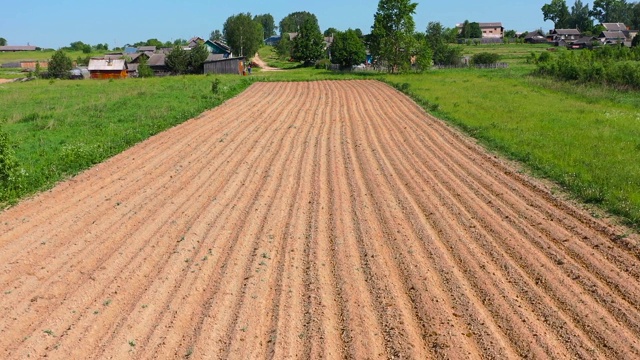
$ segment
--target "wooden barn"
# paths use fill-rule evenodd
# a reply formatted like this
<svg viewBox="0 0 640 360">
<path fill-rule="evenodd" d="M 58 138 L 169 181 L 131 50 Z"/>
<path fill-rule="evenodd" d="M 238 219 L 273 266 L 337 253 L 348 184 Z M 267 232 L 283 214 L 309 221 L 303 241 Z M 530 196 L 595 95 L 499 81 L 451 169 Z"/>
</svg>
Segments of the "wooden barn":
<svg viewBox="0 0 640 360">
<path fill-rule="evenodd" d="M 127 68 L 126 63 L 124 59 L 91 59 L 88 66 L 88 70 L 90 74 L 91 79 L 118 79 L 127 77 Z"/>
<path fill-rule="evenodd" d="M 236 58 L 231 58 L 215 60 L 209 60 L 204 63 L 204 74 L 236 74 L 243 75 L 245 68 L 244 66 L 246 58 L 244 57 L 234 57 Z"/>
</svg>

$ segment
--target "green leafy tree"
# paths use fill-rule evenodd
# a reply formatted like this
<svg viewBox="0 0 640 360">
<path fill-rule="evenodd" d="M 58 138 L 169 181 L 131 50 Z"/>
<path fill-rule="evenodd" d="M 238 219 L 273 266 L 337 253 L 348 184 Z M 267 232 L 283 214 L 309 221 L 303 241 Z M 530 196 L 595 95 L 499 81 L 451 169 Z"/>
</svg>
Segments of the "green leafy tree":
<svg viewBox="0 0 640 360">
<path fill-rule="evenodd" d="M 300 29 L 307 19 L 311 19 L 315 24 L 318 24 L 318 19 L 314 14 L 304 11 L 300 12 L 295 12 L 288 15 L 280 21 L 279 26 L 280 34 L 291 33 L 297 33 Z"/>
<path fill-rule="evenodd" d="M 446 43 L 446 35 L 448 30 L 442 26 L 440 22 L 429 22 L 425 35 L 426 41 L 430 48 L 433 55 L 433 63 L 437 65 L 455 65 L 460 63 L 462 48 L 458 46 L 452 46 Z"/>
<path fill-rule="evenodd" d="M 173 74 L 184 74 L 188 71 L 189 63 L 189 54 L 180 46 L 174 46 L 173 50 L 167 55 L 165 60 L 167 67 L 171 70 Z"/>
<path fill-rule="evenodd" d="M 302 62 L 307 66 L 311 65 L 323 56 L 324 50 L 324 40 L 317 22 L 312 17 L 307 17 L 302 24 L 297 35 L 293 41 L 291 55 L 294 60 Z"/>
<path fill-rule="evenodd" d="M 637 30 L 640 29 L 640 1 L 636 3 L 631 5 L 629 24 L 632 28 Z"/>
<path fill-rule="evenodd" d="M 340 65 L 344 68 L 349 68 L 355 65 L 360 64 L 366 61 L 366 49 L 364 43 L 355 30 L 349 29 L 344 32 L 333 32 L 334 39 L 330 47 L 331 51 L 331 58 L 332 62 Z"/>
<path fill-rule="evenodd" d="M 223 25 L 223 34 L 226 41 L 227 45 L 231 47 L 233 53 L 243 56 L 253 56 L 263 44 L 263 29 L 261 24 L 253 19 L 250 13 L 239 13 L 228 18 Z"/>
<path fill-rule="evenodd" d="M 48 70 L 50 77 L 56 78 L 60 78 L 64 79 L 69 77 L 69 72 L 72 68 L 72 61 L 61 48 L 53 54 L 48 66 Z"/>
<path fill-rule="evenodd" d="M 567 6 L 565 0 L 551 0 L 551 3 L 543 5 L 541 10 L 542 10 L 544 21 L 551 20 L 555 25 L 555 29 L 560 29 L 567 28 L 569 24 L 569 20 L 570 16 L 568 7 Z"/>
<path fill-rule="evenodd" d="M 514 30 L 506 30 L 504 33 L 504 37 L 507 38 L 511 39 L 516 38 L 516 31 Z"/>
<path fill-rule="evenodd" d="M 209 40 L 214 41 L 223 41 L 224 39 L 222 32 L 218 29 L 214 30 L 213 30 L 210 35 Z"/>
<path fill-rule="evenodd" d="M 147 46 L 155 46 L 158 48 L 160 48 L 164 46 L 164 43 L 163 43 L 159 40 L 155 38 L 151 39 L 149 39 L 146 41 L 144 45 Z"/>
<path fill-rule="evenodd" d="M 284 33 L 286 34 L 283 34 L 280 40 L 276 46 L 275 46 L 278 56 L 282 59 L 287 59 L 287 60 L 291 58 L 292 49 L 293 47 L 293 43 L 290 39 L 288 33 Z"/>
<path fill-rule="evenodd" d="M 204 62 L 207 60 L 209 53 L 205 45 L 203 44 L 199 44 L 191 49 L 188 53 L 188 57 L 189 61 L 188 70 L 190 73 L 199 74 L 203 73 L 204 66 Z"/>
<path fill-rule="evenodd" d="M 91 45 L 87 44 L 85 44 L 82 48 L 82 52 L 86 54 L 87 54 L 91 53 L 92 49 Z"/>
<path fill-rule="evenodd" d="M 581 0 L 576 0 L 574 4 L 571 9 L 568 27 L 573 28 L 579 29 L 581 32 L 586 33 L 592 31 L 593 27 L 593 21 L 589 13 L 589 9 L 588 4 L 583 4 Z"/>
<path fill-rule="evenodd" d="M 70 45 L 68 48 L 69 50 L 74 51 L 83 51 L 83 50 L 86 45 L 81 41 L 77 41 L 70 43 Z"/>
<path fill-rule="evenodd" d="M 361 29 L 357 28 L 356 27 L 355 31 L 359 38 L 363 39 L 364 37 L 364 36 Z"/>
<path fill-rule="evenodd" d="M 142 78 L 153 77 L 154 73 L 150 66 L 149 67 L 148 62 L 146 56 L 140 56 L 140 58 L 138 68 L 138 76 Z"/>
<path fill-rule="evenodd" d="M 624 23 L 629 22 L 633 4 L 627 4 L 626 0 L 595 0 L 590 13 L 591 16 L 601 23 L 615 23 L 620 22 Z"/>
<path fill-rule="evenodd" d="M 4 38 L 0 37 L 0 46 L 6 46 L 7 42 L 8 41 Z"/>
<path fill-rule="evenodd" d="M 323 32 L 323 34 L 325 37 L 329 37 L 336 34 L 340 31 L 335 28 L 331 27 L 327 29 Z"/>
<path fill-rule="evenodd" d="M 416 47 L 416 42 L 414 37 L 415 27 L 413 16 L 416 10 L 417 4 L 407 0 L 380 0 L 378 6 L 376 14 L 374 16 L 374 23 L 371 36 L 370 50 L 375 59 L 386 64 L 388 71 L 394 73 L 410 68 L 412 54 Z"/>
<path fill-rule="evenodd" d="M 475 39 L 483 38 L 482 37 L 482 31 L 478 22 L 472 22 L 469 24 L 470 28 L 470 38 Z"/>
<path fill-rule="evenodd" d="M 253 20 L 261 24 L 263 29 L 263 39 L 266 39 L 276 34 L 276 27 L 274 19 L 271 14 L 263 14 L 261 15 L 256 15 Z"/>
<path fill-rule="evenodd" d="M 423 71 L 427 70 L 431 67 L 433 60 L 433 52 L 426 38 L 425 34 L 419 33 L 420 36 L 416 36 L 417 46 L 417 50 L 415 54 L 415 65 L 417 66 L 417 70 Z"/>
</svg>

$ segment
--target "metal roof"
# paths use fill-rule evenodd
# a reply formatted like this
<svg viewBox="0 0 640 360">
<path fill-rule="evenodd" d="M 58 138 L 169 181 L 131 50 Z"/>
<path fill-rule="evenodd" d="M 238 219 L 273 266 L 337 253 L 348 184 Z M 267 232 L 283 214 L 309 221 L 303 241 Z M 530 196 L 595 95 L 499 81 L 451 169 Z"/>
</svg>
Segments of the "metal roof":
<svg viewBox="0 0 640 360">
<path fill-rule="evenodd" d="M 482 28 L 493 28 L 502 27 L 502 23 L 500 22 L 489 22 L 485 23 L 478 23 L 481 29 Z"/>
<path fill-rule="evenodd" d="M 148 51 L 155 52 L 157 48 L 156 46 L 141 46 L 137 48 L 138 52 L 146 52 Z"/>
<path fill-rule="evenodd" d="M 606 31 L 623 31 L 628 30 L 624 23 L 605 23 L 601 24 L 608 30 Z"/>
<path fill-rule="evenodd" d="M 35 46 L 0 46 L 0 51 L 33 51 L 37 50 L 37 47 Z"/>
<path fill-rule="evenodd" d="M 601 37 L 605 37 L 607 39 L 626 39 L 626 38 L 625 34 L 621 31 L 603 31 L 601 35 Z"/>
<path fill-rule="evenodd" d="M 88 71 L 94 71 L 117 70 L 126 70 L 126 64 L 124 59 L 104 60 L 106 59 L 91 59 L 88 66 Z"/>
<path fill-rule="evenodd" d="M 165 61 L 166 55 L 164 54 L 153 54 L 149 59 L 147 64 L 150 66 L 165 66 Z"/>
<path fill-rule="evenodd" d="M 556 34 L 563 35 L 581 35 L 580 31 L 577 29 L 554 29 L 554 31 Z"/>
</svg>

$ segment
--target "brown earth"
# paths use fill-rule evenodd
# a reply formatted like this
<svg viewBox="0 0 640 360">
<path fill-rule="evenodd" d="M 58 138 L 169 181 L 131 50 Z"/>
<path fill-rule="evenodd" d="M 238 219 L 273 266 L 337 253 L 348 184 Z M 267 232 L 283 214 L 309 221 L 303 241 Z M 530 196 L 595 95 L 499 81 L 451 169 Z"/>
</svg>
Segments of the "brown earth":
<svg viewBox="0 0 640 360">
<path fill-rule="evenodd" d="M 252 59 L 252 62 L 258 66 L 258 67 L 264 71 L 282 71 L 282 69 L 269 66 L 266 62 L 261 59 L 258 53 L 256 53 Z"/>
<path fill-rule="evenodd" d="M 527 178 L 421 110 L 409 99 L 380 82 L 259 83 L 216 109 L 158 135 L 54 188 L 0 213 L 0 359 L 51 358 L 57 359 L 130 358 L 155 359 L 181 358 L 282 359 L 354 358 L 361 359 L 406 358 L 476 358 L 631 359 L 640 357 L 640 266 L 637 235 L 630 235 L 551 195 L 547 188 Z"/>
<path fill-rule="evenodd" d="M 6 79 L 0 78 L 0 84 L 12 82 L 15 80 L 13 79 Z"/>
</svg>

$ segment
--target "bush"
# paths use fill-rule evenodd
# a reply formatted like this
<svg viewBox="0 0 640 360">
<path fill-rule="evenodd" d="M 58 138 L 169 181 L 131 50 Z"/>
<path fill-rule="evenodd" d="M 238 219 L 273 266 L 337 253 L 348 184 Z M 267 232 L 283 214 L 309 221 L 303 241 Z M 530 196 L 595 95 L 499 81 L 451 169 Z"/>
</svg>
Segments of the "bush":
<svg viewBox="0 0 640 360">
<path fill-rule="evenodd" d="M 10 142 L 8 136 L 4 131 L 0 130 L 0 201 L 6 201 L 15 196 L 15 192 L 21 188 L 21 182 L 22 174 L 11 143 Z"/>
<path fill-rule="evenodd" d="M 500 55 L 493 53 L 486 52 L 482 52 L 472 56 L 471 61 L 472 64 L 479 64 L 484 65 L 493 64 L 497 63 L 500 58 Z"/>
<path fill-rule="evenodd" d="M 315 62 L 315 68 L 318 69 L 328 69 L 330 68 L 332 64 L 330 60 L 328 59 L 322 59 Z"/>
</svg>

